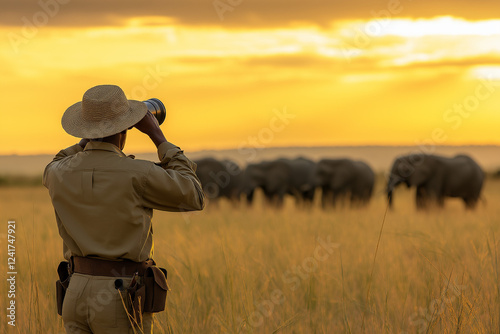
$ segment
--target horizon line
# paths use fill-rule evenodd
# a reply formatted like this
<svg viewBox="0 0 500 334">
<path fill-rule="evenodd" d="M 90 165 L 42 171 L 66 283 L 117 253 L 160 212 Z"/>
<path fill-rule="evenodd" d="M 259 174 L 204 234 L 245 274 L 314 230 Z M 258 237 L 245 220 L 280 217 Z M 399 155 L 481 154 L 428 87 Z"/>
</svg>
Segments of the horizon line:
<svg viewBox="0 0 500 334">
<path fill-rule="evenodd" d="M 285 149 L 311 149 L 334 148 L 406 148 L 420 148 L 439 147 L 443 148 L 464 147 L 496 147 L 500 148 L 500 144 L 453 144 L 441 145 L 443 144 L 427 145 L 422 144 L 420 145 L 398 144 L 344 144 L 342 145 L 317 145 L 305 146 L 295 145 L 285 146 L 255 147 L 251 146 L 242 148 L 238 147 L 214 149 L 204 148 L 205 149 L 189 150 L 183 149 L 184 151 L 188 151 L 189 153 L 216 152 L 237 151 L 243 149 L 255 149 L 260 151 L 264 150 Z M 27 157 L 34 156 L 55 155 L 57 152 L 50 153 L 43 152 L 39 153 L 0 153 L 0 157 L 19 156 L 25 156 Z M 157 152 L 152 150 L 150 151 L 136 151 L 138 152 L 129 151 L 135 154 L 154 154 Z"/>
</svg>

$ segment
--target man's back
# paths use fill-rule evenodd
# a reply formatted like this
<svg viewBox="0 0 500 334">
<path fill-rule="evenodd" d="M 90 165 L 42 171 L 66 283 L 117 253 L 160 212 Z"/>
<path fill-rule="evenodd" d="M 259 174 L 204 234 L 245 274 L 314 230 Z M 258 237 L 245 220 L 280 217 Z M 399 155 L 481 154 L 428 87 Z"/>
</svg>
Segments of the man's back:
<svg viewBox="0 0 500 334">
<path fill-rule="evenodd" d="M 196 189 L 196 178 L 192 176 L 193 164 L 181 154 L 179 149 L 169 143 L 164 143 L 159 149 L 159 154 L 163 160 L 168 160 L 169 165 L 165 169 L 149 161 L 135 160 L 127 156 L 114 145 L 103 142 L 90 142 L 83 151 L 61 158 L 57 158 L 47 167 L 43 183 L 48 187 L 55 210 L 60 233 L 65 245 L 65 256 L 68 260 L 71 255 L 84 256 L 92 256 L 111 259 L 129 259 L 135 261 L 143 261 L 149 258 L 152 245 L 152 234 L 151 221 L 153 209 L 176 211 L 201 209 L 201 189 Z"/>
</svg>

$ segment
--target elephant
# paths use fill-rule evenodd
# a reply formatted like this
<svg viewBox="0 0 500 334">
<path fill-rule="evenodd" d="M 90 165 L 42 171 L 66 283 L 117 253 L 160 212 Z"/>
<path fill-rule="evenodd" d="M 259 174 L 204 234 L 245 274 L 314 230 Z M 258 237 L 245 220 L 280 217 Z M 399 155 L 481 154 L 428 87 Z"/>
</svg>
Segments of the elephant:
<svg viewBox="0 0 500 334">
<path fill-rule="evenodd" d="M 315 193 L 314 178 L 314 174 L 316 163 L 308 159 L 301 157 L 292 160 L 288 160 L 292 174 L 289 180 L 289 185 L 287 193 L 293 196 L 298 202 L 302 202 L 307 206 L 312 205 Z"/>
<path fill-rule="evenodd" d="M 246 167 L 243 179 L 242 193 L 245 194 L 249 204 L 253 204 L 254 194 L 256 189 L 261 188 L 268 202 L 279 207 L 283 205 L 284 197 L 287 194 L 292 195 L 297 201 L 306 205 L 311 205 L 314 198 L 314 186 L 312 178 L 315 166 L 314 162 L 305 158 L 300 157 L 295 159 L 287 159 L 283 158 L 271 161 L 266 161 L 254 164 L 250 164 Z"/>
<path fill-rule="evenodd" d="M 371 198 L 373 192 L 375 180 L 375 175 L 371 167 L 362 161 L 356 161 L 349 159 L 323 159 L 316 165 L 315 178 L 315 186 L 322 188 L 322 207 L 325 208 L 331 206 L 335 207 L 339 199 L 348 199 L 353 206 L 362 206 L 368 204 Z"/>
<path fill-rule="evenodd" d="M 467 209 L 475 209 L 480 198 L 484 180 L 484 173 L 480 166 L 471 158 L 466 155 L 458 155 L 452 158 L 444 157 L 435 155 L 419 154 L 413 154 L 400 157 L 394 161 L 386 188 L 389 204 L 392 208 L 393 200 L 393 191 L 398 185 L 403 183 L 410 187 L 416 187 L 416 205 L 417 209 L 425 209 L 429 204 L 434 203 L 440 207 L 444 207 L 444 201 L 446 197 L 452 197 L 461 198 L 464 202 Z"/>
<path fill-rule="evenodd" d="M 202 185 L 202 187 L 207 198 L 213 200 L 221 198 L 226 198 L 234 202 L 239 201 L 241 180 L 243 176 L 243 172 L 239 166 L 234 162 L 230 160 L 218 160 L 210 157 L 194 161 L 197 165 L 196 173 Z"/>
</svg>

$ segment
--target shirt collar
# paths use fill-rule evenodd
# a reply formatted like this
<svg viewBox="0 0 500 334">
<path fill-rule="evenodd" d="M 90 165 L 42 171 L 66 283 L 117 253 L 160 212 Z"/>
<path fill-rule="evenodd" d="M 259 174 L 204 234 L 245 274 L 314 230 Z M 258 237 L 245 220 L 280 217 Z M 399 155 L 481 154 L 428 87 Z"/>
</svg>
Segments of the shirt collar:
<svg viewBox="0 0 500 334">
<path fill-rule="evenodd" d="M 94 141 L 90 141 L 85 147 L 84 151 L 100 150 L 113 152 L 121 156 L 126 157 L 126 155 L 116 146 L 110 143 L 104 142 Z"/>
</svg>

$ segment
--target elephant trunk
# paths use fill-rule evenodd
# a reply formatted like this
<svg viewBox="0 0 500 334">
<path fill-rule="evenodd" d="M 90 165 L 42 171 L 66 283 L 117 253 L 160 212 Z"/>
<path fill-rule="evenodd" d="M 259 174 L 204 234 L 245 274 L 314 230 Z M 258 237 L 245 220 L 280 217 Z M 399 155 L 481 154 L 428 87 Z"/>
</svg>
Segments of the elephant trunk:
<svg viewBox="0 0 500 334">
<path fill-rule="evenodd" d="M 387 194 L 388 198 L 388 204 L 391 209 L 393 206 L 393 191 L 391 190 L 390 192 L 389 190 Z"/>
<path fill-rule="evenodd" d="M 402 181 L 392 176 L 391 177 L 387 183 L 386 194 L 387 192 L 388 204 L 391 209 L 393 205 L 393 193 L 396 186 L 402 182 Z"/>
</svg>

